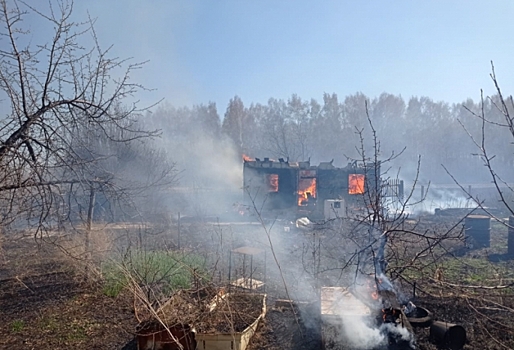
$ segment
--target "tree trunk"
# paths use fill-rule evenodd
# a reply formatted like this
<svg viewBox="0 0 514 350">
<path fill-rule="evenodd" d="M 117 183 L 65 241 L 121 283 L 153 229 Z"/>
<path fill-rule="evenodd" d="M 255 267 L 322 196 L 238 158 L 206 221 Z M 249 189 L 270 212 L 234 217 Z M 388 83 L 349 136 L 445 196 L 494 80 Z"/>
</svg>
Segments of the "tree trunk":
<svg viewBox="0 0 514 350">
<path fill-rule="evenodd" d="M 89 280 L 90 276 L 90 272 L 89 265 L 91 261 L 90 241 L 91 237 L 91 232 L 93 220 L 94 210 L 96 195 L 93 184 L 91 184 L 90 191 L 88 211 L 87 218 L 86 226 L 85 243 L 85 257 L 86 261 L 85 276 L 86 280 Z"/>
</svg>

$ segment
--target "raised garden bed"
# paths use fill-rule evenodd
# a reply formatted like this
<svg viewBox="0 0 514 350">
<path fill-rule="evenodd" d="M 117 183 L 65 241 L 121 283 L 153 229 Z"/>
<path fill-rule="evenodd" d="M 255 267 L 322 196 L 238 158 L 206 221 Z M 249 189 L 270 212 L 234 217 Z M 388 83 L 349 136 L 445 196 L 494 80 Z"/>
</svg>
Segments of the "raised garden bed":
<svg viewBox="0 0 514 350">
<path fill-rule="evenodd" d="M 214 309 L 203 319 L 195 326 L 196 330 L 197 349 L 206 350 L 220 350 L 225 349 L 244 350 L 255 332 L 259 322 L 266 314 L 265 294 L 235 293 L 230 293 L 225 295 L 222 299 L 217 301 Z"/>
<path fill-rule="evenodd" d="M 219 293 L 212 296 L 212 290 L 204 290 L 200 291 L 190 292 L 183 291 L 170 298 L 157 312 L 159 319 L 151 319 L 141 325 L 138 331 L 138 350 L 157 349 L 178 349 L 176 343 L 178 339 L 185 350 L 191 350 L 195 349 L 206 350 L 244 350 L 247 346 L 256 329 L 260 320 L 266 313 L 265 294 L 241 293 Z"/>
</svg>

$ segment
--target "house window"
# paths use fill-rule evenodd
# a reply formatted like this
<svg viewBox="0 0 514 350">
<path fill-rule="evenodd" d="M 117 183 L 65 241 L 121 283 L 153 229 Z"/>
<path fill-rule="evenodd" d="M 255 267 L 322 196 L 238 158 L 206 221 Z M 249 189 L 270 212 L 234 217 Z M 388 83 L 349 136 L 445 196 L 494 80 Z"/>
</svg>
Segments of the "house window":
<svg viewBox="0 0 514 350">
<path fill-rule="evenodd" d="M 349 176 L 349 180 L 348 193 L 351 194 L 362 194 L 364 193 L 365 185 L 365 175 L 363 174 L 350 174 Z"/>
<path fill-rule="evenodd" d="M 300 178 L 298 185 L 298 206 L 306 206 L 313 203 L 317 196 L 317 191 L 316 178 Z"/>
</svg>

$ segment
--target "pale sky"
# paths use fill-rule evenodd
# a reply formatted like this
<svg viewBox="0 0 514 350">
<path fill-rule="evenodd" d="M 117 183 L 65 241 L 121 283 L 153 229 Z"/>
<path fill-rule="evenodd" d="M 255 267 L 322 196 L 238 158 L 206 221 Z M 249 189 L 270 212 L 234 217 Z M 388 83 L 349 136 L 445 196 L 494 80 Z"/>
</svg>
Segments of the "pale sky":
<svg viewBox="0 0 514 350">
<path fill-rule="evenodd" d="M 467 98 L 480 99 L 480 88 L 488 95 L 494 92 L 490 77 L 490 60 L 494 61 L 497 75 L 506 95 L 514 93 L 514 0 L 487 1 L 471 0 L 344 0 L 334 1 L 288 0 L 75 0 L 75 17 L 85 18 L 87 9 L 93 18 L 97 18 L 96 31 L 103 47 L 113 44 L 113 53 L 121 57 L 133 57 L 135 61 L 149 61 L 143 69 L 134 75 L 134 80 L 157 90 L 140 96 L 143 102 L 148 103 L 164 98 L 171 104 L 177 106 L 216 102 L 220 115 L 224 114 L 229 99 L 239 94 L 246 106 L 253 102 L 266 103 L 270 97 L 286 99 L 295 93 L 304 99 L 314 98 L 321 102 L 323 93 L 337 93 L 341 100 L 347 95 L 361 92 L 372 98 L 384 92 L 399 94 L 407 100 L 412 96 L 427 96 L 437 101 L 461 102 Z"/>
</svg>

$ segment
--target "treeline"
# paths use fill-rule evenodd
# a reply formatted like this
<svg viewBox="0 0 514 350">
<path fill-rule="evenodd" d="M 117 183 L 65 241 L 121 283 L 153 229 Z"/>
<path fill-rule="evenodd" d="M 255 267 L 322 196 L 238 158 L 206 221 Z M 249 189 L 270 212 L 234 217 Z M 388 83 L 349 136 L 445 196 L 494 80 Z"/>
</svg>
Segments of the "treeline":
<svg viewBox="0 0 514 350">
<path fill-rule="evenodd" d="M 146 117 L 153 127 L 161 128 L 166 146 L 177 165 L 189 174 L 184 180 L 200 181 L 216 172 L 224 173 L 223 168 L 227 163 L 226 156 L 240 160 L 242 153 L 253 157 L 287 158 L 292 161 L 311 159 L 311 164 L 334 159 L 334 164 L 342 166 L 352 159 L 360 159 L 363 148 L 366 156 L 373 156 L 371 125 L 376 132 L 380 147 L 380 158 L 385 159 L 394 154 L 403 153 L 394 161 L 393 167 L 402 169 L 400 176 L 408 180 L 414 178 L 418 156 L 421 156 L 421 180 L 439 183 L 451 183 L 452 179 L 443 168 L 443 164 L 460 182 L 469 183 L 490 181 L 481 160 L 473 155 L 482 142 L 482 131 L 490 153 L 495 155 L 495 171 L 508 177 L 513 164 L 512 154 L 509 147 L 508 130 L 502 135 L 490 125 L 501 120 L 498 96 L 494 96 L 481 103 L 469 99 L 463 103 L 451 104 L 441 101 L 437 102 L 427 97 L 412 97 L 406 100 L 401 96 L 384 93 L 372 99 L 359 92 L 341 99 L 335 94 L 324 93 L 321 103 L 315 99 L 306 100 L 294 94 L 287 100 L 270 98 L 267 104 L 254 103 L 246 104 L 237 96 L 231 98 L 222 119 L 214 103 L 189 107 L 178 108 L 165 104 Z M 487 122 L 482 129 L 482 112 Z"/>
</svg>

